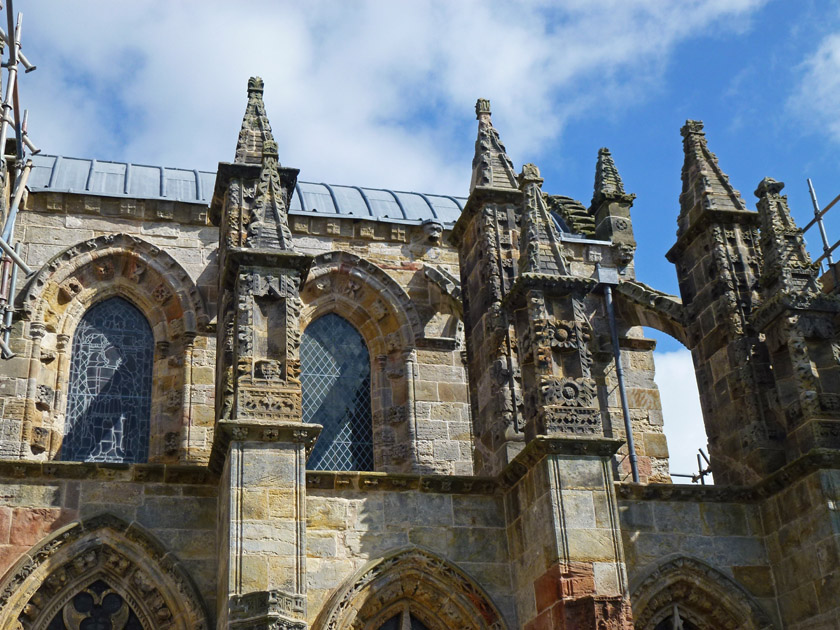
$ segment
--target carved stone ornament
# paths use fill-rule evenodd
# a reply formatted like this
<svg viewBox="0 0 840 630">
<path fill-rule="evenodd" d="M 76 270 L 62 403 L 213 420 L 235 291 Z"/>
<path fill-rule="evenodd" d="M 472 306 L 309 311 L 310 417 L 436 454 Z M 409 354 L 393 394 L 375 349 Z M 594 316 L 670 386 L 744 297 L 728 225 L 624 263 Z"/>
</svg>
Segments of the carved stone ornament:
<svg viewBox="0 0 840 630">
<path fill-rule="evenodd" d="M 542 393 L 545 404 L 573 407 L 587 407 L 591 405 L 596 392 L 595 384 L 590 379 L 578 378 L 564 378 L 560 379 L 544 379 L 541 386 Z"/>
<path fill-rule="evenodd" d="M 0 586 L 0 627 L 18 630 L 33 630 L 47 627 L 54 619 L 61 619 L 68 630 L 105 627 L 121 630 L 131 616 L 144 628 L 159 630 L 209 630 L 208 616 L 200 596 L 185 570 L 173 555 L 135 523 L 130 526 L 116 517 L 104 515 L 65 527 L 25 555 L 9 572 Z"/>
<path fill-rule="evenodd" d="M 410 593 L 408 601 L 410 612 L 432 630 L 503 630 L 507 628 L 501 615 L 486 593 L 456 567 L 430 552 L 417 548 L 409 548 L 370 562 L 332 596 L 313 625 L 312 630 L 347 630 L 379 626 L 396 613 L 392 612 L 398 603 L 406 601 L 406 595 Z"/>
<path fill-rule="evenodd" d="M 287 593 L 279 590 L 259 591 L 233 597 L 230 604 L 229 620 L 232 628 L 270 628 L 274 630 L 306 630 L 307 626 L 305 621 L 306 609 L 306 600 L 304 595 Z"/>
<path fill-rule="evenodd" d="M 261 389 L 239 387 L 237 393 L 237 407 L 240 414 L 247 416 L 272 418 L 278 415 L 299 418 L 301 413 L 301 394 L 299 390 Z"/>
</svg>

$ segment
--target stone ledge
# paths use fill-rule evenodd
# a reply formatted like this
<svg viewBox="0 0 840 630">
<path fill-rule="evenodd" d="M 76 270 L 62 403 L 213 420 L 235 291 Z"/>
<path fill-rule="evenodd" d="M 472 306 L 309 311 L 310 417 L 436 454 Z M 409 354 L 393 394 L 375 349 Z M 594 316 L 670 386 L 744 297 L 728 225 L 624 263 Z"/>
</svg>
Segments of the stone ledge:
<svg viewBox="0 0 840 630">
<path fill-rule="evenodd" d="M 17 460 L 0 461 L 0 479 L 7 480 L 21 479 L 26 480 L 40 479 L 112 481 L 146 483 L 165 483 L 195 485 L 217 485 L 218 479 L 206 465 L 195 465 L 141 464 L 117 463 L 70 462 L 62 461 L 32 462 Z"/>
<path fill-rule="evenodd" d="M 411 490 L 432 493 L 461 494 L 494 494 L 501 487 L 496 479 L 484 477 L 437 475 L 403 474 L 364 472 L 307 471 L 306 476 L 307 489 L 360 491 L 404 491 Z"/>
<path fill-rule="evenodd" d="M 499 475 L 499 484 L 505 488 L 510 488 L 530 470 L 539 461 L 546 455 L 596 456 L 603 458 L 612 457 L 625 442 L 619 439 L 599 437 L 563 436 L 552 436 L 538 435 L 526 445 L 523 449 Z"/>
<path fill-rule="evenodd" d="M 803 456 L 771 474 L 763 480 L 751 486 L 731 486 L 672 484 L 639 484 L 623 482 L 614 483 L 619 500 L 738 502 L 742 503 L 759 502 L 791 487 L 793 483 L 819 470 L 832 469 L 840 469 L 840 451 L 828 449 L 814 449 Z"/>
</svg>

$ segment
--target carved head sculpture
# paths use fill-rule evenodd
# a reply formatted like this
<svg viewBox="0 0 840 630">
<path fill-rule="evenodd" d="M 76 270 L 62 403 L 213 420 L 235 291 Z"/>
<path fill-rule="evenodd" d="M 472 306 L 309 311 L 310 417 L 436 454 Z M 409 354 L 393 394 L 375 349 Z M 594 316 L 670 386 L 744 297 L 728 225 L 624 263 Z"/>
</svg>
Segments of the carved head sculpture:
<svg viewBox="0 0 840 630">
<path fill-rule="evenodd" d="M 439 243 L 441 239 L 444 227 L 439 221 L 432 219 L 428 219 L 423 221 L 422 225 L 428 241 L 435 244 Z"/>
</svg>

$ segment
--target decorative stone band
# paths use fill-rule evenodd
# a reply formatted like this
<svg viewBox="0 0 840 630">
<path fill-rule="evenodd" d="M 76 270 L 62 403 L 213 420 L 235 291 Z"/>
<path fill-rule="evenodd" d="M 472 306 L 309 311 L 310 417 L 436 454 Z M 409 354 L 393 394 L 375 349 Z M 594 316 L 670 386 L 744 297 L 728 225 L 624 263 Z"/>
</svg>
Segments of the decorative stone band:
<svg viewBox="0 0 840 630">
<path fill-rule="evenodd" d="M 595 279 L 570 276 L 562 276 L 546 274 L 528 273 L 519 274 L 502 302 L 503 307 L 508 308 L 525 300 L 526 295 L 529 290 L 537 290 L 549 293 L 565 295 L 572 294 L 584 295 L 592 291 L 597 287 L 598 283 Z"/>
<path fill-rule="evenodd" d="M 452 244 L 457 247 L 464 238 L 466 232 L 474 217 L 486 203 L 499 204 L 511 204 L 517 207 L 521 205 L 522 194 L 520 190 L 494 188 L 477 186 L 470 195 L 453 229 L 449 239 Z"/>
<path fill-rule="evenodd" d="M 28 461 L 0 461 L 0 478 L 9 479 L 55 479 L 163 483 L 217 486 L 218 478 L 204 465 L 178 465 L 109 463 L 46 461 L 42 462 Z"/>
<path fill-rule="evenodd" d="M 298 271 L 301 277 L 300 284 L 304 284 L 310 267 L 313 260 L 313 256 L 282 250 L 271 250 L 236 248 L 231 248 L 224 253 L 222 286 L 231 288 L 240 267 L 245 266 L 290 269 Z"/>
<path fill-rule="evenodd" d="M 220 225 L 226 192 L 232 179 L 253 180 L 259 179 L 263 164 L 233 163 L 221 162 L 219 166 L 216 177 L 213 197 L 210 207 L 209 219 L 214 226 Z M 281 183 L 289 190 L 293 189 L 300 169 L 280 167 Z"/>
<path fill-rule="evenodd" d="M 503 488 L 510 488 L 530 470 L 538 462 L 547 455 L 595 456 L 605 458 L 612 457 L 624 443 L 624 440 L 611 438 L 578 436 L 560 437 L 537 435 L 500 474 L 499 482 Z"/>
<path fill-rule="evenodd" d="M 306 615 L 306 596 L 291 594 L 278 590 L 269 590 L 250 593 L 233 597 L 230 603 L 229 628 L 240 630 L 270 629 L 275 630 L 283 629 L 306 630 L 307 626 L 304 620 Z"/>
<path fill-rule="evenodd" d="M 763 331 L 775 320 L 791 311 L 818 313 L 823 313 L 829 316 L 835 315 L 840 309 L 840 300 L 837 296 L 820 294 L 815 295 L 803 294 L 793 294 L 786 292 L 779 292 L 764 301 L 752 312 L 750 319 L 757 330 Z M 821 334 L 817 328 L 815 336 L 821 338 L 828 338 L 829 334 Z"/>
<path fill-rule="evenodd" d="M 699 235 L 706 232 L 708 227 L 712 224 L 741 224 L 751 227 L 759 227 L 760 221 L 760 216 L 757 212 L 748 210 L 722 210 L 706 209 L 701 217 L 682 233 L 678 235 L 677 242 L 666 254 L 666 258 L 672 263 L 676 263 L 682 253 L 691 242 Z"/>
<path fill-rule="evenodd" d="M 269 420 L 240 420 L 221 420 L 217 422 L 213 445 L 209 463 L 210 469 L 216 472 L 221 471 L 231 442 L 299 443 L 305 446 L 308 457 L 322 428 L 321 425 L 296 422 L 280 422 Z"/>
<path fill-rule="evenodd" d="M 496 479 L 487 477 L 436 475 L 420 475 L 365 472 L 342 472 L 308 471 L 306 481 L 308 489 L 347 491 L 367 490 L 372 491 L 416 491 L 440 494 L 494 494 L 500 487 Z"/>
</svg>

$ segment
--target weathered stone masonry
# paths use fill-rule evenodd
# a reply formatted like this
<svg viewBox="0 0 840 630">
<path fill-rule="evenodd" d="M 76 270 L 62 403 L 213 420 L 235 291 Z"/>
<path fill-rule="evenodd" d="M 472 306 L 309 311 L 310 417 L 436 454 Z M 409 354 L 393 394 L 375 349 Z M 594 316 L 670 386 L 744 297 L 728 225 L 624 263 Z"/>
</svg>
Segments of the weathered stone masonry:
<svg viewBox="0 0 840 630">
<path fill-rule="evenodd" d="M 168 193 L 163 169 L 159 196 L 130 196 L 129 165 L 108 165 L 126 178 L 117 190 L 92 188 L 97 164 L 86 160 L 86 184 L 62 186 L 62 158 L 41 158 L 15 229 L 26 262 L 38 271 L 19 285 L 11 346 L 16 355 L 0 367 L 0 627 L 30 630 L 59 622 L 72 629 L 94 614 L 149 629 L 377 629 L 391 626 L 481 630 L 572 628 L 663 630 L 679 616 L 687 629 L 826 629 L 840 627 L 840 542 L 835 526 L 838 497 L 838 297 L 822 287 L 781 192 L 783 184 L 767 178 L 758 185 L 756 213 L 730 184 L 696 120 L 682 128 L 685 156 L 676 245 L 668 255 L 677 268 L 682 299 L 656 291 L 635 278 L 632 204 L 609 149 L 598 150 L 591 206 L 551 192 L 534 164 L 514 169 L 484 99 L 477 102 L 478 134 L 468 199 L 436 197 L 461 213 L 444 219 L 429 197 L 322 185 L 323 196 L 306 195 L 271 132 L 259 79 L 253 78 L 233 162 L 220 164 L 211 197 L 198 171 L 173 175 L 196 184 L 191 195 Z M 147 317 L 154 339 L 148 463 L 62 461 L 72 345 L 77 324 L 90 307 L 111 296 L 128 300 Z M 302 422 L 301 339 L 310 323 L 327 314 L 341 316 L 359 333 L 369 354 L 373 470 L 306 471 L 306 457 L 327 429 Z M 672 485 L 652 350 L 642 326 L 657 328 L 684 343 L 693 354 L 717 486 Z M 603 278 L 612 278 L 625 391 L 641 483 L 630 483 L 630 463 L 604 293 Z M 342 196 L 354 193 L 363 214 L 342 214 Z M 74 602 L 83 595 L 101 603 L 83 610 Z M 106 612 L 105 596 L 122 603 Z"/>
</svg>

